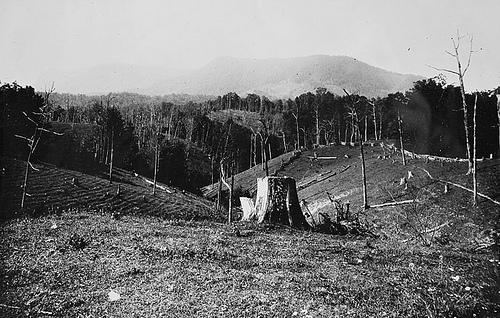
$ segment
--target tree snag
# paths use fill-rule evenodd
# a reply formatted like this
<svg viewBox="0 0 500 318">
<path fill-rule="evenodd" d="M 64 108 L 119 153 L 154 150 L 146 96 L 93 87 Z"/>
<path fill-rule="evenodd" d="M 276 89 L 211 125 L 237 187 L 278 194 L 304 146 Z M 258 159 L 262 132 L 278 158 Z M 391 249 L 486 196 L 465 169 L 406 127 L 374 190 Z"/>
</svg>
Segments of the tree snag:
<svg viewBox="0 0 500 318">
<path fill-rule="evenodd" d="M 467 106 L 465 96 L 464 78 L 466 73 L 470 66 L 471 56 L 473 52 L 472 48 L 473 42 L 472 36 L 469 36 L 470 46 L 468 59 L 466 67 L 462 70 L 462 65 L 460 60 L 459 53 L 460 41 L 463 37 L 460 36 L 457 30 L 457 39 L 452 38 L 452 41 L 454 49 L 454 53 L 447 51 L 445 52 L 456 59 L 458 71 L 457 71 L 432 67 L 437 70 L 443 71 L 457 75 L 459 79 L 461 95 L 462 99 L 463 117 L 464 126 L 467 151 L 468 166 L 468 170 L 467 175 L 472 173 L 473 165 L 469 135 L 468 117 Z"/>
</svg>

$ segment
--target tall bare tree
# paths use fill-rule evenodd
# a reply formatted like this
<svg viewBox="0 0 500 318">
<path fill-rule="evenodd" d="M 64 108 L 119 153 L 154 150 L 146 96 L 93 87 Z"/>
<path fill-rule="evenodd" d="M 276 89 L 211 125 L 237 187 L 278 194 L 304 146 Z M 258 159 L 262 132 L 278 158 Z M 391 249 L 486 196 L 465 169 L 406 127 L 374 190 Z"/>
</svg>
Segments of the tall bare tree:
<svg viewBox="0 0 500 318">
<path fill-rule="evenodd" d="M 457 60 L 456 61 L 458 70 L 454 70 L 432 67 L 435 69 L 440 71 L 444 71 L 449 73 L 457 75 L 459 79 L 461 95 L 462 99 L 463 117 L 464 126 L 465 130 L 465 135 L 467 151 L 468 166 L 468 170 L 467 174 L 471 173 L 473 169 L 473 162 L 471 154 L 471 149 L 469 137 L 468 113 L 467 111 L 466 96 L 464 82 L 464 78 L 470 66 L 471 58 L 473 51 L 473 37 L 469 36 L 470 47 L 466 66 L 464 68 L 460 59 L 459 51 L 460 47 L 460 41 L 466 36 L 461 36 L 457 30 L 457 37 L 452 39 L 453 46 L 454 52 L 447 51 L 445 52 Z"/>
<path fill-rule="evenodd" d="M 327 90 L 326 88 L 321 88 L 321 87 L 316 89 L 316 99 L 314 103 L 315 108 L 314 109 L 315 113 L 316 133 L 315 137 L 316 141 L 316 145 L 318 145 L 319 147 L 320 141 L 320 106 L 321 106 L 323 102 L 324 96 L 325 95 Z"/>
<path fill-rule="evenodd" d="M 475 98 L 474 104 L 473 119 L 473 135 L 474 133 L 473 140 L 473 167 L 472 171 L 473 177 L 473 204 L 477 206 L 477 151 L 477 137 L 476 126 L 477 104 L 477 94 L 478 93 L 474 94 Z"/>
<path fill-rule="evenodd" d="M 400 111 L 398 108 L 398 119 L 397 117 L 398 122 L 398 126 L 400 139 L 400 143 L 402 160 L 402 164 L 405 165 L 406 165 L 406 160 L 404 147 L 403 138 L 402 120 L 401 118 Z"/>
<path fill-rule="evenodd" d="M 351 105 L 349 106 L 351 115 L 352 113 L 353 123 L 355 126 L 360 143 L 360 149 L 362 173 L 363 191 L 363 207 L 365 210 L 369 208 L 367 197 L 367 192 L 366 171 L 364 153 L 362 137 L 360 131 L 359 126 L 360 120 L 358 116 L 358 110 L 356 109 L 360 106 L 357 106 L 361 103 L 361 99 L 357 98 L 356 99 L 347 92 L 347 90 L 343 89 L 349 99 Z"/>
</svg>

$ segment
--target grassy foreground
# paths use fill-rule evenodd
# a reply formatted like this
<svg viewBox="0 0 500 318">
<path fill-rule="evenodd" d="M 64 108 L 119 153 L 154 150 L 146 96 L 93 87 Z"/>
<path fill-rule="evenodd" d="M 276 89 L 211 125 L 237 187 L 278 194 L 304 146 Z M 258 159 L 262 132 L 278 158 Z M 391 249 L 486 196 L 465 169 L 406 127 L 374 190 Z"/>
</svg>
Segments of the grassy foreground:
<svg viewBox="0 0 500 318">
<path fill-rule="evenodd" d="M 364 237 L 344 237 L 297 231 L 288 228 L 237 224 L 231 226 L 217 223 L 163 220 L 157 217 L 126 215 L 120 218 L 87 209 L 72 209 L 63 214 L 10 220 L 1 225 L 0 251 L 2 260 L 0 290 L 0 317 L 45 316 L 82 317 L 494 317 L 500 316 L 499 271 L 498 257 L 490 251 L 478 251 L 435 245 L 428 247 L 416 243 Z"/>
</svg>

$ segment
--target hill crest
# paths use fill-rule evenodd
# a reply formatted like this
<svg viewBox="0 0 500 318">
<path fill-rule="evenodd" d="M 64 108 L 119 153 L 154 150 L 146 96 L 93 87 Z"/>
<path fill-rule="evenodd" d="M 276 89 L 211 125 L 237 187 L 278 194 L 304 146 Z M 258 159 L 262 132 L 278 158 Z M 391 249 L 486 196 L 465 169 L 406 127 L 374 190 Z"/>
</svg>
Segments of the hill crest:
<svg viewBox="0 0 500 318">
<path fill-rule="evenodd" d="M 318 87 L 324 87 L 335 94 L 343 94 L 343 88 L 369 97 L 380 96 L 399 91 L 405 91 L 412 87 L 415 81 L 423 78 L 419 76 L 392 72 L 375 67 L 351 57 L 342 56 L 314 55 L 305 57 L 287 58 L 253 59 L 229 57 L 219 57 L 200 69 L 155 84 L 147 89 L 147 93 L 159 94 L 178 93 L 216 95 L 222 95 L 229 92 L 235 92 L 240 95 L 255 93 L 277 98 L 290 98 L 311 91 Z"/>
</svg>

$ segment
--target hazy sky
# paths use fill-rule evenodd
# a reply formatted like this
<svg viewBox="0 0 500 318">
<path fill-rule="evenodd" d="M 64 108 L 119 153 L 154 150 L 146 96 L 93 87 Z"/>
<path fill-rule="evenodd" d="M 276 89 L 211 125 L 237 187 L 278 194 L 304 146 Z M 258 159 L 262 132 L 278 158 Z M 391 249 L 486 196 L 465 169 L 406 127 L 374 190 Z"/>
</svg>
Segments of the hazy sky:
<svg viewBox="0 0 500 318">
<path fill-rule="evenodd" d="M 250 58 L 294 57 L 318 54 L 351 56 L 372 65 L 400 73 L 410 73 L 431 77 L 439 73 L 428 66 L 456 69 L 456 61 L 444 51 L 453 51 L 451 37 L 456 37 L 458 29 L 462 35 L 472 34 L 474 51 L 469 72 L 465 80 L 466 90 L 491 89 L 500 85 L 500 0 L 455 0 L 451 1 L 428 0 L 394 1 L 362 0 L 304 0 L 222 0 L 218 1 L 202 0 L 127 1 L 121 0 L 94 1 L 56 0 L 11 1 L 3 0 L 0 12 L 0 82 L 11 82 L 15 80 L 22 85 L 32 85 L 43 72 L 54 69 L 71 70 L 112 63 L 196 69 L 219 56 L 245 57 Z M 467 60 L 469 43 L 467 37 L 461 41 L 462 59 Z M 448 74 L 448 82 L 456 82 L 456 76 Z"/>
</svg>

